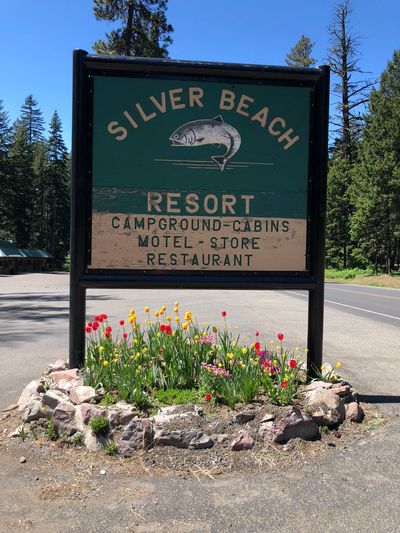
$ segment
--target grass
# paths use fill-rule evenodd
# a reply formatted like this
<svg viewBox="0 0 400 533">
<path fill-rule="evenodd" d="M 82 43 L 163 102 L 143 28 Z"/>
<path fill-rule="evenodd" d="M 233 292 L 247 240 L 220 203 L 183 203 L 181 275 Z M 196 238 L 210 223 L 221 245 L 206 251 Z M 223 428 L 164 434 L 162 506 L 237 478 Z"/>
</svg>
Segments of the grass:
<svg viewBox="0 0 400 533">
<path fill-rule="evenodd" d="M 393 273 L 392 275 L 382 274 L 374 274 L 373 269 L 325 269 L 325 281 L 333 281 L 343 283 L 354 283 L 362 285 L 371 286 L 393 288 L 400 288 L 400 277 L 399 273 Z"/>
<path fill-rule="evenodd" d="M 53 419 L 49 419 L 47 423 L 47 425 L 44 431 L 45 435 L 51 440 L 56 440 L 58 436 Z"/>
<path fill-rule="evenodd" d="M 165 390 L 157 390 L 153 391 L 154 398 L 161 404 L 166 405 L 178 405 L 197 402 L 199 400 L 199 396 L 198 392 L 194 389 L 176 389 L 172 388 Z"/>
<path fill-rule="evenodd" d="M 365 429 L 370 431 L 375 429 L 387 423 L 387 419 L 382 415 L 379 413 L 374 413 L 371 418 L 367 421 L 365 422 L 364 427 Z"/>
<path fill-rule="evenodd" d="M 118 451 L 118 447 L 116 443 L 113 441 L 111 441 L 105 445 L 104 448 L 105 452 L 109 455 L 114 455 Z"/>
<path fill-rule="evenodd" d="M 92 431 L 95 435 L 99 435 L 106 434 L 108 431 L 109 426 L 108 419 L 106 416 L 100 415 L 95 415 L 97 416 L 93 416 L 90 422 L 90 427 Z"/>
</svg>

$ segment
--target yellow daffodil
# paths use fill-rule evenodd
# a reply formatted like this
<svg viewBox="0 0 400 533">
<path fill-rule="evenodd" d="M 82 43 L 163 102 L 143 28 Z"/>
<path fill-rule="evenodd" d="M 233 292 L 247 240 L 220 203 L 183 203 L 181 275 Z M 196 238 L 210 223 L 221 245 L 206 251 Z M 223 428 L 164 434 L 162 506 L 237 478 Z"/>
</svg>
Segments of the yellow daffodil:
<svg viewBox="0 0 400 533">
<path fill-rule="evenodd" d="M 180 319 L 177 315 L 175 318 L 175 322 L 178 323 L 180 322 Z"/>
<path fill-rule="evenodd" d="M 164 313 L 165 312 L 167 308 L 166 307 L 164 304 L 161 309 Z"/>
<path fill-rule="evenodd" d="M 134 338 L 133 342 L 135 343 L 133 344 L 137 344 L 139 342 L 137 338 Z"/>
<path fill-rule="evenodd" d="M 99 352 L 101 353 L 104 352 L 105 349 L 104 346 L 100 346 L 99 348 Z"/>
<path fill-rule="evenodd" d="M 158 337 L 162 336 L 161 335 L 161 333 L 159 332 L 155 335 Z"/>
<path fill-rule="evenodd" d="M 147 347 L 144 347 L 143 349 L 143 353 L 147 353 L 148 351 Z"/>
<path fill-rule="evenodd" d="M 136 357 L 140 357 L 140 352 L 138 352 L 140 351 L 136 352 L 135 356 L 136 354 Z"/>
<path fill-rule="evenodd" d="M 242 349 L 242 354 L 246 354 L 247 352 L 247 348 L 245 347 L 243 348 Z"/>
<path fill-rule="evenodd" d="M 227 358 L 229 359 L 233 359 L 234 358 L 234 354 L 231 352 L 227 354 Z"/>
<path fill-rule="evenodd" d="M 149 307 L 146 306 L 144 309 L 145 312 L 148 313 L 149 313 Z"/>
<path fill-rule="evenodd" d="M 177 300 L 174 305 L 176 306 L 174 307 L 178 307 L 179 306 L 179 302 Z"/>
<path fill-rule="evenodd" d="M 253 349 L 254 349 L 255 345 L 254 343 L 251 343 L 250 348 Z"/>
<path fill-rule="evenodd" d="M 154 314 L 155 317 L 158 317 L 159 315 L 159 311 L 155 311 Z"/>
<path fill-rule="evenodd" d="M 110 363 L 106 360 L 103 361 L 103 366 L 107 367 L 109 364 Z"/>
<path fill-rule="evenodd" d="M 195 334 L 194 339 L 197 343 L 199 341 L 199 337 L 200 336 L 196 335 Z"/>
<path fill-rule="evenodd" d="M 337 369 L 338 368 L 341 368 L 342 366 L 342 364 L 339 360 L 336 364 Z"/>
<path fill-rule="evenodd" d="M 171 316 L 166 316 L 166 321 L 169 322 L 171 321 Z"/>
<path fill-rule="evenodd" d="M 187 330 L 189 328 L 189 324 L 186 322 L 185 321 L 182 325 L 182 329 Z"/>
<path fill-rule="evenodd" d="M 177 315 L 179 312 L 179 311 L 178 307 L 176 307 L 175 306 L 174 311 Z"/>
<path fill-rule="evenodd" d="M 129 313 L 132 315 L 135 314 L 135 310 L 134 309 L 130 309 Z"/>
</svg>

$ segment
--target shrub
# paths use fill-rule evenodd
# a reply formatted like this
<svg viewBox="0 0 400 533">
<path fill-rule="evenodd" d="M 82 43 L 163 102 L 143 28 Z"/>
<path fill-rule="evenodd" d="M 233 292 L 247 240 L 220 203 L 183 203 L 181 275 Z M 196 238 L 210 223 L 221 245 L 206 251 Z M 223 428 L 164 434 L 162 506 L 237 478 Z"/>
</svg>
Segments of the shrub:
<svg viewBox="0 0 400 533">
<path fill-rule="evenodd" d="M 105 445 L 104 448 L 105 452 L 109 455 L 113 455 L 118 451 L 118 447 L 116 443 L 113 441 L 111 441 Z"/>
<path fill-rule="evenodd" d="M 89 425 L 92 431 L 95 435 L 99 435 L 106 434 L 108 431 L 109 426 L 108 419 L 106 416 L 102 415 L 96 415 L 91 418 Z"/>
</svg>

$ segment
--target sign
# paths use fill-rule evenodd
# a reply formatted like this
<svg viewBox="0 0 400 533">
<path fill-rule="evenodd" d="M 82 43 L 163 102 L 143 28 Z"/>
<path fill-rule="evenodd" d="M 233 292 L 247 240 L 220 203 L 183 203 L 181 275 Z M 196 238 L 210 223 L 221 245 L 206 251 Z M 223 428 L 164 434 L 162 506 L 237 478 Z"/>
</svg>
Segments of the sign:
<svg viewBox="0 0 400 533">
<path fill-rule="evenodd" d="M 91 257 L 89 268 L 100 269 L 216 271 L 305 271 L 307 267 L 307 212 L 309 165 L 310 115 L 313 88 L 249 82 L 190 79 L 183 73 L 180 78 L 160 79 L 146 75 L 131 77 L 93 76 L 93 167 Z"/>
<path fill-rule="evenodd" d="M 300 289 L 309 291 L 308 320 L 308 373 L 312 378 L 322 361 L 325 205 L 329 98 L 329 68 L 297 68 L 190 62 L 143 58 L 119 58 L 92 56 L 80 49 L 74 52 L 71 232 L 70 317 L 70 366 L 79 367 L 84 362 L 85 342 L 84 329 L 87 288 L 153 288 Z"/>
</svg>

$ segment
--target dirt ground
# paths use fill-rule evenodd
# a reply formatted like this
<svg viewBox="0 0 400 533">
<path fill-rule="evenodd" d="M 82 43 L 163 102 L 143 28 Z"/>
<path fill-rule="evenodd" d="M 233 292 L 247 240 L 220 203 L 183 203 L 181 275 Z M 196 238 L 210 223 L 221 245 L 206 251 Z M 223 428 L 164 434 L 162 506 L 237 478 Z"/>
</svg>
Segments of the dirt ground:
<svg viewBox="0 0 400 533">
<path fill-rule="evenodd" d="M 400 288 L 400 276 L 390 276 L 386 274 L 381 275 L 373 276 L 358 277 L 351 279 L 347 280 L 339 279 L 332 279 L 326 280 L 329 282 L 341 283 L 363 285 L 380 287 L 393 288 Z"/>
<path fill-rule="evenodd" d="M 106 456 L 105 452 L 89 452 L 81 447 L 59 441 L 53 443 L 39 431 L 33 433 L 28 431 L 27 439 L 9 436 L 21 423 L 16 409 L 2 414 L 0 426 L 0 529 L 2 533 L 17 531 L 100 531 L 166 531 L 164 523 L 150 525 L 146 518 L 146 505 L 158 506 L 157 485 L 163 481 L 182 483 L 186 480 L 194 480 L 200 484 L 217 480 L 235 485 L 235 479 L 265 473 L 293 471 L 326 455 L 344 453 L 349 446 L 356 441 L 362 442 L 388 421 L 374 409 L 365 404 L 366 418 L 363 424 L 345 423 L 340 431 L 322 432 L 321 440 L 315 442 L 295 441 L 288 446 L 257 443 L 252 451 L 231 452 L 227 444 L 219 444 L 208 450 L 184 450 L 171 447 L 156 447 L 127 458 Z M 173 527 L 177 532 L 201 531 L 201 527 L 195 523 L 178 521 Z M 104 516 L 104 509 L 108 509 L 106 522 L 93 518 L 93 522 L 79 525 L 77 517 L 90 513 L 93 517 Z M 213 424 L 212 417 L 207 417 L 206 424 Z M 68 522 L 63 524 L 59 520 L 63 515 Z M 22 456 L 27 461 L 20 463 Z M 129 524 L 122 528 L 121 523 Z"/>
</svg>

